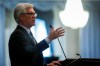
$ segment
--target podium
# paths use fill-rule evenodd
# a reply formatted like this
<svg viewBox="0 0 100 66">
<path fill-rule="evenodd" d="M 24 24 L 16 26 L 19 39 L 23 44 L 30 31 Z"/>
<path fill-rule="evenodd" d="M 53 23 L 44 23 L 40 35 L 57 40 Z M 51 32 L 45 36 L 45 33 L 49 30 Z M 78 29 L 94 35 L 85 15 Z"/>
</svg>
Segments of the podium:
<svg viewBox="0 0 100 66">
<path fill-rule="evenodd" d="M 100 66 L 100 59 L 88 58 L 82 58 L 78 59 L 65 59 L 65 60 L 61 62 L 61 66 Z"/>
</svg>

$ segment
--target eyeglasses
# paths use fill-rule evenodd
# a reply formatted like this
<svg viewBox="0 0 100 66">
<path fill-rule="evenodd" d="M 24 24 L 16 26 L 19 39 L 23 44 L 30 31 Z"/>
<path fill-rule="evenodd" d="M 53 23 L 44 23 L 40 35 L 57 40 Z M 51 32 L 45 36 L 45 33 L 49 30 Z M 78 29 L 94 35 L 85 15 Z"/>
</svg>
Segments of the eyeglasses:
<svg viewBox="0 0 100 66">
<path fill-rule="evenodd" d="M 28 15 L 37 17 L 37 13 L 21 13 L 24 14 L 28 14 Z"/>
</svg>

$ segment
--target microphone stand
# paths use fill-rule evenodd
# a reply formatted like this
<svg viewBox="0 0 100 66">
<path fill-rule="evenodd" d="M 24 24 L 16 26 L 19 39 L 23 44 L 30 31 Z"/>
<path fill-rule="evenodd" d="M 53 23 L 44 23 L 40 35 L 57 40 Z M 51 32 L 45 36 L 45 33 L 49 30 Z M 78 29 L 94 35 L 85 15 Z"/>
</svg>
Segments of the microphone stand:
<svg viewBox="0 0 100 66">
<path fill-rule="evenodd" d="M 77 53 L 76 54 L 78 57 L 79 55 L 79 58 L 74 60 L 71 62 L 65 65 L 66 66 L 70 65 L 75 62 L 81 59 L 81 55 Z"/>
<path fill-rule="evenodd" d="M 60 41 L 59 38 L 57 38 L 61 48 L 63 52 L 65 58 L 67 59 L 66 55 L 65 54 Z M 50 28 L 53 28 L 52 24 L 51 26 L 50 24 Z"/>
<path fill-rule="evenodd" d="M 66 55 L 65 54 L 60 41 L 59 38 L 57 38 L 61 48 L 63 52 L 65 58 L 67 59 Z"/>
</svg>

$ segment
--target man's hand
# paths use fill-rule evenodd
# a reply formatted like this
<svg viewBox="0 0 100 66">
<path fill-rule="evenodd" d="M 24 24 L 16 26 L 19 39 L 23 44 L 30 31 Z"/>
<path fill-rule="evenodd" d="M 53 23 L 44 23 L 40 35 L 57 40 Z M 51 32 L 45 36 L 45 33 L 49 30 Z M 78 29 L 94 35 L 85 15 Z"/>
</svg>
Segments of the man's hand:
<svg viewBox="0 0 100 66">
<path fill-rule="evenodd" d="M 54 30 L 54 28 L 51 28 L 51 29 L 50 33 L 48 37 L 50 41 L 59 37 L 64 35 L 65 31 L 66 30 L 61 27 L 60 27 Z"/>
<path fill-rule="evenodd" d="M 61 66 L 60 61 L 54 61 L 52 62 L 46 65 L 49 66 Z"/>
</svg>

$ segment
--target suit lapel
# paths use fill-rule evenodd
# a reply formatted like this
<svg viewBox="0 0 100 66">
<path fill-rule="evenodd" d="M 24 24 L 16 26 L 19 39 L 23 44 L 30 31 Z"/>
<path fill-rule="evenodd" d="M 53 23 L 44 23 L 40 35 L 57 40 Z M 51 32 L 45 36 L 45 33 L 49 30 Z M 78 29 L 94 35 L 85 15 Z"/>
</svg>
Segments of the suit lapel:
<svg viewBox="0 0 100 66">
<path fill-rule="evenodd" d="M 18 24 L 17 29 L 21 30 L 23 32 L 23 34 L 25 34 L 34 46 L 36 42 L 33 41 L 33 40 L 28 33 L 23 27 L 20 26 Z M 36 40 L 35 40 L 36 41 Z"/>
</svg>

